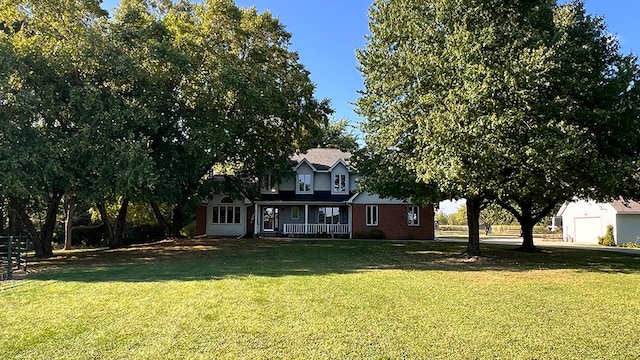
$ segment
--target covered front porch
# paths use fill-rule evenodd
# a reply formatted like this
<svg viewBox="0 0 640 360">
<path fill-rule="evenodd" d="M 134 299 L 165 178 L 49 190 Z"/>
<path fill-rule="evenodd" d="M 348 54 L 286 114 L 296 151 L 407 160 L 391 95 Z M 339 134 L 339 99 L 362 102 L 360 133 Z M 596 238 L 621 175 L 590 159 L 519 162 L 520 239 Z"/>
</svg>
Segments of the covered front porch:
<svg viewBox="0 0 640 360">
<path fill-rule="evenodd" d="M 255 211 L 254 233 L 264 236 L 279 236 L 316 235 L 349 235 L 351 231 L 351 220 L 350 207 L 343 203 L 310 203 L 269 201 L 271 202 L 256 202 Z"/>
</svg>

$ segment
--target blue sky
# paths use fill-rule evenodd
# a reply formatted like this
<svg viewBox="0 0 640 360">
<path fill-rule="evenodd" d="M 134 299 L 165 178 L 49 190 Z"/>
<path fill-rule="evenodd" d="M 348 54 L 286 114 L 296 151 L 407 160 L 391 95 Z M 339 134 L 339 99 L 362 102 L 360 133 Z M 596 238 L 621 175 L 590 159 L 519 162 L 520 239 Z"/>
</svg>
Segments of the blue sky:
<svg viewBox="0 0 640 360">
<path fill-rule="evenodd" d="M 254 6 L 260 11 L 270 10 L 272 14 L 280 20 L 292 34 L 292 49 L 299 52 L 302 63 L 310 70 L 312 79 L 317 85 L 318 98 L 330 98 L 337 113 L 333 116 L 337 119 L 345 117 L 355 123 L 360 120 L 354 112 L 352 104 L 358 97 L 357 91 L 363 88 L 363 82 L 359 72 L 356 68 L 358 64 L 355 55 L 355 49 L 365 47 L 365 36 L 368 32 L 368 9 L 373 0 L 237 0 L 236 5 L 248 7 Z M 585 4 L 588 12 L 595 15 L 603 15 L 610 31 L 617 34 L 625 53 L 633 52 L 637 54 L 640 50 L 639 28 L 636 24 L 640 15 L 640 0 L 587 0 Z"/>
</svg>

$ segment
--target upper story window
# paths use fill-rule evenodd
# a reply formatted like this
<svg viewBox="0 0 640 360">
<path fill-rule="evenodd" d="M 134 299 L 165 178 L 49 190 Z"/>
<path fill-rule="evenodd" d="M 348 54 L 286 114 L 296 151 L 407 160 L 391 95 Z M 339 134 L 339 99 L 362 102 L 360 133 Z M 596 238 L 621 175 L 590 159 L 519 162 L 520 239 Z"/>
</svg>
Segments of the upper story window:
<svg viewBox="0 0 640 360">
<path fill-rule="evenodd" d="M 333 183 L 332 192 L 335 193 L 347 193 L 347 175 L 343 174 L 334 174 L 333 177 Z"/>
<path fill-rule="evenodd" d="M 407 214 L 408 220 L 408 226 L 419 226 L 419 207 L 415 205 L 409 205 Z"/>
<path fill-rule="evenodd" d="M 298 178 L 297 185 L 297 193 L 312 193 L 313 189 L 312 188 L 312 175 L 310 174 L 298 174 L 297 177 Z"/>
<path fill-rule="evenodd" d="M 278 188 L 276 183 L 275 182 L 275 178 L 270 174 L 264 176 L 261 183 L 261 192 L 264 193 L 276 193 L 278 192 Z"/>
</svg>

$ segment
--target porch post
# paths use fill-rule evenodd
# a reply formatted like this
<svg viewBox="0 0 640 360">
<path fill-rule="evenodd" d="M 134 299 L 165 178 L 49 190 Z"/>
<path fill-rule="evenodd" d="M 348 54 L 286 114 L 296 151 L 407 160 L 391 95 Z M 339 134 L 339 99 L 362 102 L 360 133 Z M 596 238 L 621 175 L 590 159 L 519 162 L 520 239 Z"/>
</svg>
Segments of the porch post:
<svg viewBox="0 0 640 360">
<path fill-rule="evenodd" d="M 259 206 L 260 205 L 256 204 L 254 206 L 254 236 L 258 237 L 257 236 L 259 235 L 259 231 L 260 225 L 259 225 L 261 217 L 261 213 L 259 211 Z"/>
<path fill-rule="evenodd" d="M 308 216 L 309 205 L 307 204 L 305 204 L 305 226 L 304 233 L 307 234 L 308 232 L 308 222 L 309 214 Z"/>
</svg>

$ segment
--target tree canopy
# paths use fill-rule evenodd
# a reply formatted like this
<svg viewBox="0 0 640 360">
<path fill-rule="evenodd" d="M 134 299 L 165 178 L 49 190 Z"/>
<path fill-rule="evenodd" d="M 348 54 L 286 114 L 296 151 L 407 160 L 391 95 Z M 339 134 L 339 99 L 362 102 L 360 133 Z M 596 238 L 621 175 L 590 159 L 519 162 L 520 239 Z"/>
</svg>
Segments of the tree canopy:
<svg viewBox="0 0 640 360">
<path fill-rule="evenodd" d="M 333 120 L 321 125 L 319 135 L 315 137 L 310 145 L 311 148 L 316 147 L 321 147 L 338 148 L 344 151 L 353 152 L 359 148 L 358 137 L 350 126 L 349 121 L 345 118 L 337 120 Z"/>
<path fill-rule="evenodd" d="M 444 198 L 466 198 L 469 227 L 468 255 L 480 255 L 478 221 L 481 209 L 497 200 L 517 217 L 523 228 L 525 250 L 532 250 L 531 232 L 536 220 L 549 213 L 556 203 L 574 195 L 615 196 L 620 190 L 620 179 L 630 178 L 636 165 L 639 127 L 637 110 L 638 72 L 635 57 L 620 55 L 617 42 L 607 32 L 602 19 L 587 16 L 580 1 L 560 5 L 548 0 L 492 1 L 459 0 L 401 1 L 374 1 L 370 14 L 370 37 L 365 48 L 357 52 L 366 86 L 357 102 L 358 110 L 364 116 L 365 148 L 359 157 L 365 177 L 378 177 L 381 171 L 391 173 L 386 181 L 370 181 L 373 190 L 388 189 L 395 195 L 413 196 L 419 185 L 432 187 L 416 194 L 431 194 L 433 202 Z M 383 171 L 373 164 L 385 164 Z"/>
<path fill-rule="evenodd" d="M 128 203 L 150 202 L 157 209 L 171 207 L 173 219 L 162 219 L 170 235 L 177 235 L 183 224 L 183 208 L 193 199 L 210 194 L 212 182 L 204 182 L 205 175 L 216 165 L 222 164 L 240 179 L 253 179 L 268 171 L 274 173 L 286 171 L 289 155 L 307 148 L 331 112 L 328 101 L 315 99 L 315 88 L 297 54 L 289 49 L 290 33 L 269 13 L 258 13 L 255 8 L 239 8 L 230 0 L 206 0 L 201 3 L 135 0 L 123 0 L 110 18 L 95 0 L 7 0 L 0 4 L 0 171 L 0 192 L 28 223 L 30 219 L 28 208 L 32 202 L 47 203 L 50 225 L 38 237 L 45 248 L 36 247 L 38 256 L 50 256 L 51 236 L 59 203 L 63 195 L 72 193 L 80 201 L 95 203 L 107 222 L 107 209 L 116 204 L 121 208 L 114 224 L 106 224 L 111 246 L 120 246 Z"/>
</svg>

